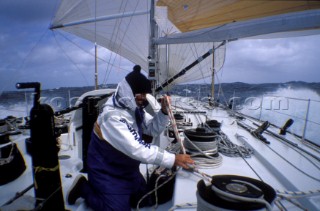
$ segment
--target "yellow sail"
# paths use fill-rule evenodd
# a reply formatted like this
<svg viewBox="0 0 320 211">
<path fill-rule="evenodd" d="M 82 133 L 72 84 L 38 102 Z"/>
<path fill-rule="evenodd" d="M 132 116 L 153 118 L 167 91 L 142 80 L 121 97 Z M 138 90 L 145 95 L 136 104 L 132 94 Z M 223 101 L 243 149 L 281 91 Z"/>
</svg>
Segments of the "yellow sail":
<svg viewBox="0 0 320 211">
<path fill-rule="evenodd" d="M 168 16 L 171 22 L 173 22 L 178 29 L 183 32 L 191 31 L 236 22 L 249 20 L 283 14 L 316 9 L 320 9 L 320 0 L 315 0 L 311 1 L 305 0 L 284 0 L 280 1 L 274 0 L 196 0 L 198 1 L 190 0 L 159 0 L 157 4 L 159 6 L 164 6 L 168 7 Z"/>
</svg>

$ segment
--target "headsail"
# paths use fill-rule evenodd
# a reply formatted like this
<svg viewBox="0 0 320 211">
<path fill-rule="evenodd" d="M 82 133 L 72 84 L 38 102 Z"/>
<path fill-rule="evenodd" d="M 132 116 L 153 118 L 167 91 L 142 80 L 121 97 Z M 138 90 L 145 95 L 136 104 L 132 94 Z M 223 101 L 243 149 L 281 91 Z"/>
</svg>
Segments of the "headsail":
<svg viewBox="0 0 320 211">
<path fill-rule="evenodd" d="M 150 6 L 146 0 L 142 1 L 133 0 L 129 1 L 92 0 L 66 0 L 61 2 L 60 6 L 53 21 L 51 28 L 59 28 L 65 31 L 90 41 L 95 42 L 99 45 L 104 47 L 137 64 L 141 65 L 143 69 L 147 69 L 148 45 L 149 35 L 148 31 L 149 23 L 149 14 Z"/>
<path fill-rule="evenodd" d="M 67 0 L 62 2 L 57 12 L 51 27 L 53 29 L 61 29 L 65 31 L 96 43 L 137 64 L 141 65 L 144 70 L 148 70 L 148 58 L 149 54 L 148 50 L 150 29 L 149 18 L 150 4 L 149 0 L 112 1 L 102 0 L 91 1 L 87 0 L 75 0 L 71 1 Z M 158 83 L 162 83 L 192 62 L 213 47 L 213 43 L 205 43 L 197 44 L 194 43 L 190 44 L 184 44 L 165 46 L 160 46 L 157 53 L 159 61 L 158 68 L 162 71 L 157 76 Z M 208 58 L 199 65 L 182 77 L 178 79 L 175 83 L 189 82 L 211 76 L 212 62 L 212 58 Z M 181 32 L 167 19 L 167 7 L 156 7 L 155 14 L 155 19 L 159 27 L 158 36 L 165 36 Z"/>
</svg>

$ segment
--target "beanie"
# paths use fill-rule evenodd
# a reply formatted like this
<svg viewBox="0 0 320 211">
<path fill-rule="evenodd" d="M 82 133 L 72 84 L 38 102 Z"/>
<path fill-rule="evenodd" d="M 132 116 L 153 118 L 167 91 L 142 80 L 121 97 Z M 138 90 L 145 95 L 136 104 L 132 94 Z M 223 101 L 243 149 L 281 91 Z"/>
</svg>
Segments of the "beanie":
<svg viewBox="0 0 320 211">
<path fill-rule="evenodd" d="M 128 83 L 130 86 L 134 95 L 136 94 L 147 93 L 151 93 L 151 82 L 142 74 L 141 73 L 141 68 L 138 64 L 133 67 L 133 71 L 128 74 L 125 78 Z"/>
</svg>

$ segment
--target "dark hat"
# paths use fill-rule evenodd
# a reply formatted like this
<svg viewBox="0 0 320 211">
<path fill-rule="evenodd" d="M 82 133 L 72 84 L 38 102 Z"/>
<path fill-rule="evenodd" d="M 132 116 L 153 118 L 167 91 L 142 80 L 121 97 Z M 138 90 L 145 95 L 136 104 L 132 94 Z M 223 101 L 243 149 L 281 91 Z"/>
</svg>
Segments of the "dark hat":
<svg viewBox="0 0 320 211">
<path fill-rule="evenodd" d="M 128 74 L 125 78 L 128 83 L 130 86 L 134 95 L 140 93 L 151 93 L 151 82 L 140 72 L 141 70 L 141 66 L 137 65 L 136 64 L 133 68 L 133 71 Z"/>
</svg>

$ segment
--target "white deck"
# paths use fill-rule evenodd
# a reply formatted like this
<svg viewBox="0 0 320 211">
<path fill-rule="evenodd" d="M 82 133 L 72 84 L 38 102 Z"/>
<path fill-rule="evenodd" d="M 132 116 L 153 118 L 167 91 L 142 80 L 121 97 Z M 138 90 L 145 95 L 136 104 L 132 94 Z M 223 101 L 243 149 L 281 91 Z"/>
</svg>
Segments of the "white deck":
<svg viewBox="0 0 320 211">
<path fill-rule="evenodd" d="M 254 154 L 250 158 L 232 157 L 228 157 L 221 154 L 222 158 L 222 163 L 219 167 L 211 168 L 199 168 L 200 171 L 212 176 L 230 174 L 250 177 L 259 180 L 260 178 L 275 189 L 282 191 L 286 190 L 293 191 L 311 191 L 320 190 L 320 182 L 305 175 L 307 174 L 319 180 L 320 176 L 320 166 L 319 161 L 311 157 L 302 156 L 301 152 L 296 150 L 271 136 L 265 133 L 263 134 L 271 143 L 268 145 L 255 138 L 248 132 L 242 129 L 230 115 L 227 111 L 216 108 L 212 108 L 208 109 L 199 104 L 178 101 L 176 103 L 173 98 L 173 105 L 177 106 L 176 111 L 181 110 L 181 106 L 190 111 L 206 111 L 207 117 L 203 114 L 184 114 L 188 120 L 190 119 L 193 123 L 193 129 L 199 123 L 203 122 L 207 119 L 214 119 L 222 123 L 221 129 L 235 145 L 243 145 L 243 140 L 254 150 Z M 66 200 L 66 193 L 76 176 L 82 168 L 81 153 L 81 130 L 75 130 L 80 123 L 75 122 L 70 125 L 69 133 L 61 135 L 61 149 L 58 155 L 69 155 L 70 159 L 60 160 L 60 170 L 63 191 L 65 202 Z M 167 210 L 171 207 L 188 203 L 197 203 L 196 192 L 197 183 L 203 178 L 200 175 L 180 168 L 177 173 L 172 201 L 158 207 L 158 210 Z M 21 152 L 25 155 L 25 159 L 27 166 L 27 170 L 16 180 L 0 187 L 0 206 L 16 195 L 15 194 L 33 183 L 31 157 L 26 154 L 26 150 L 24 144 L 25 139 L 29 135 L 16 135 L 12 137 L 18 145 Z M 319 195 L 309 198 L 299 199 L 299 202 L 310 210 L 320 210 L 320 196 Z M 288 133 L 285 137 L 296 143 L 300 147 L 319 157 L 319 152 L 308 148 Z M 85 206 L 84 200 L 78 200 L 76 204 L 72 206 L 66 204 L 65 208 L 71 210 L 91 210 Z M 299 208 L 285 201 L 282 202 L 288 210 L 300 210 Z M 34 195 L 32 188 L 25 195 L 22 199 Z M 197 210 L 186 206 L 178 210 Z M 251 121 L 244 120 L 245 124 L 255 127 Z M 29 200 L 25 199 L 20 205 L 27 206 Z M 277 129 L 270 126 L 269 130 L 278 133 Z M 164 142 L 168 142 L 168 137 L 161 136 Z M 240 140 L 236 138 L 236 134 L 243 138 Z M 154 208 L 144 208 L 141 210 L 151 210 Z M 289 160 L 294 166 L 290 165 L 285 159 Z M 279 210 L 275 205 L 273 210 Z M 74 118 L 79 119 L 76 113 Z M 73 176 L 68 179 L 67 175 Z M 144 167 L 142 167 L 142 171 L 144 174 Z"/>
</svg>

